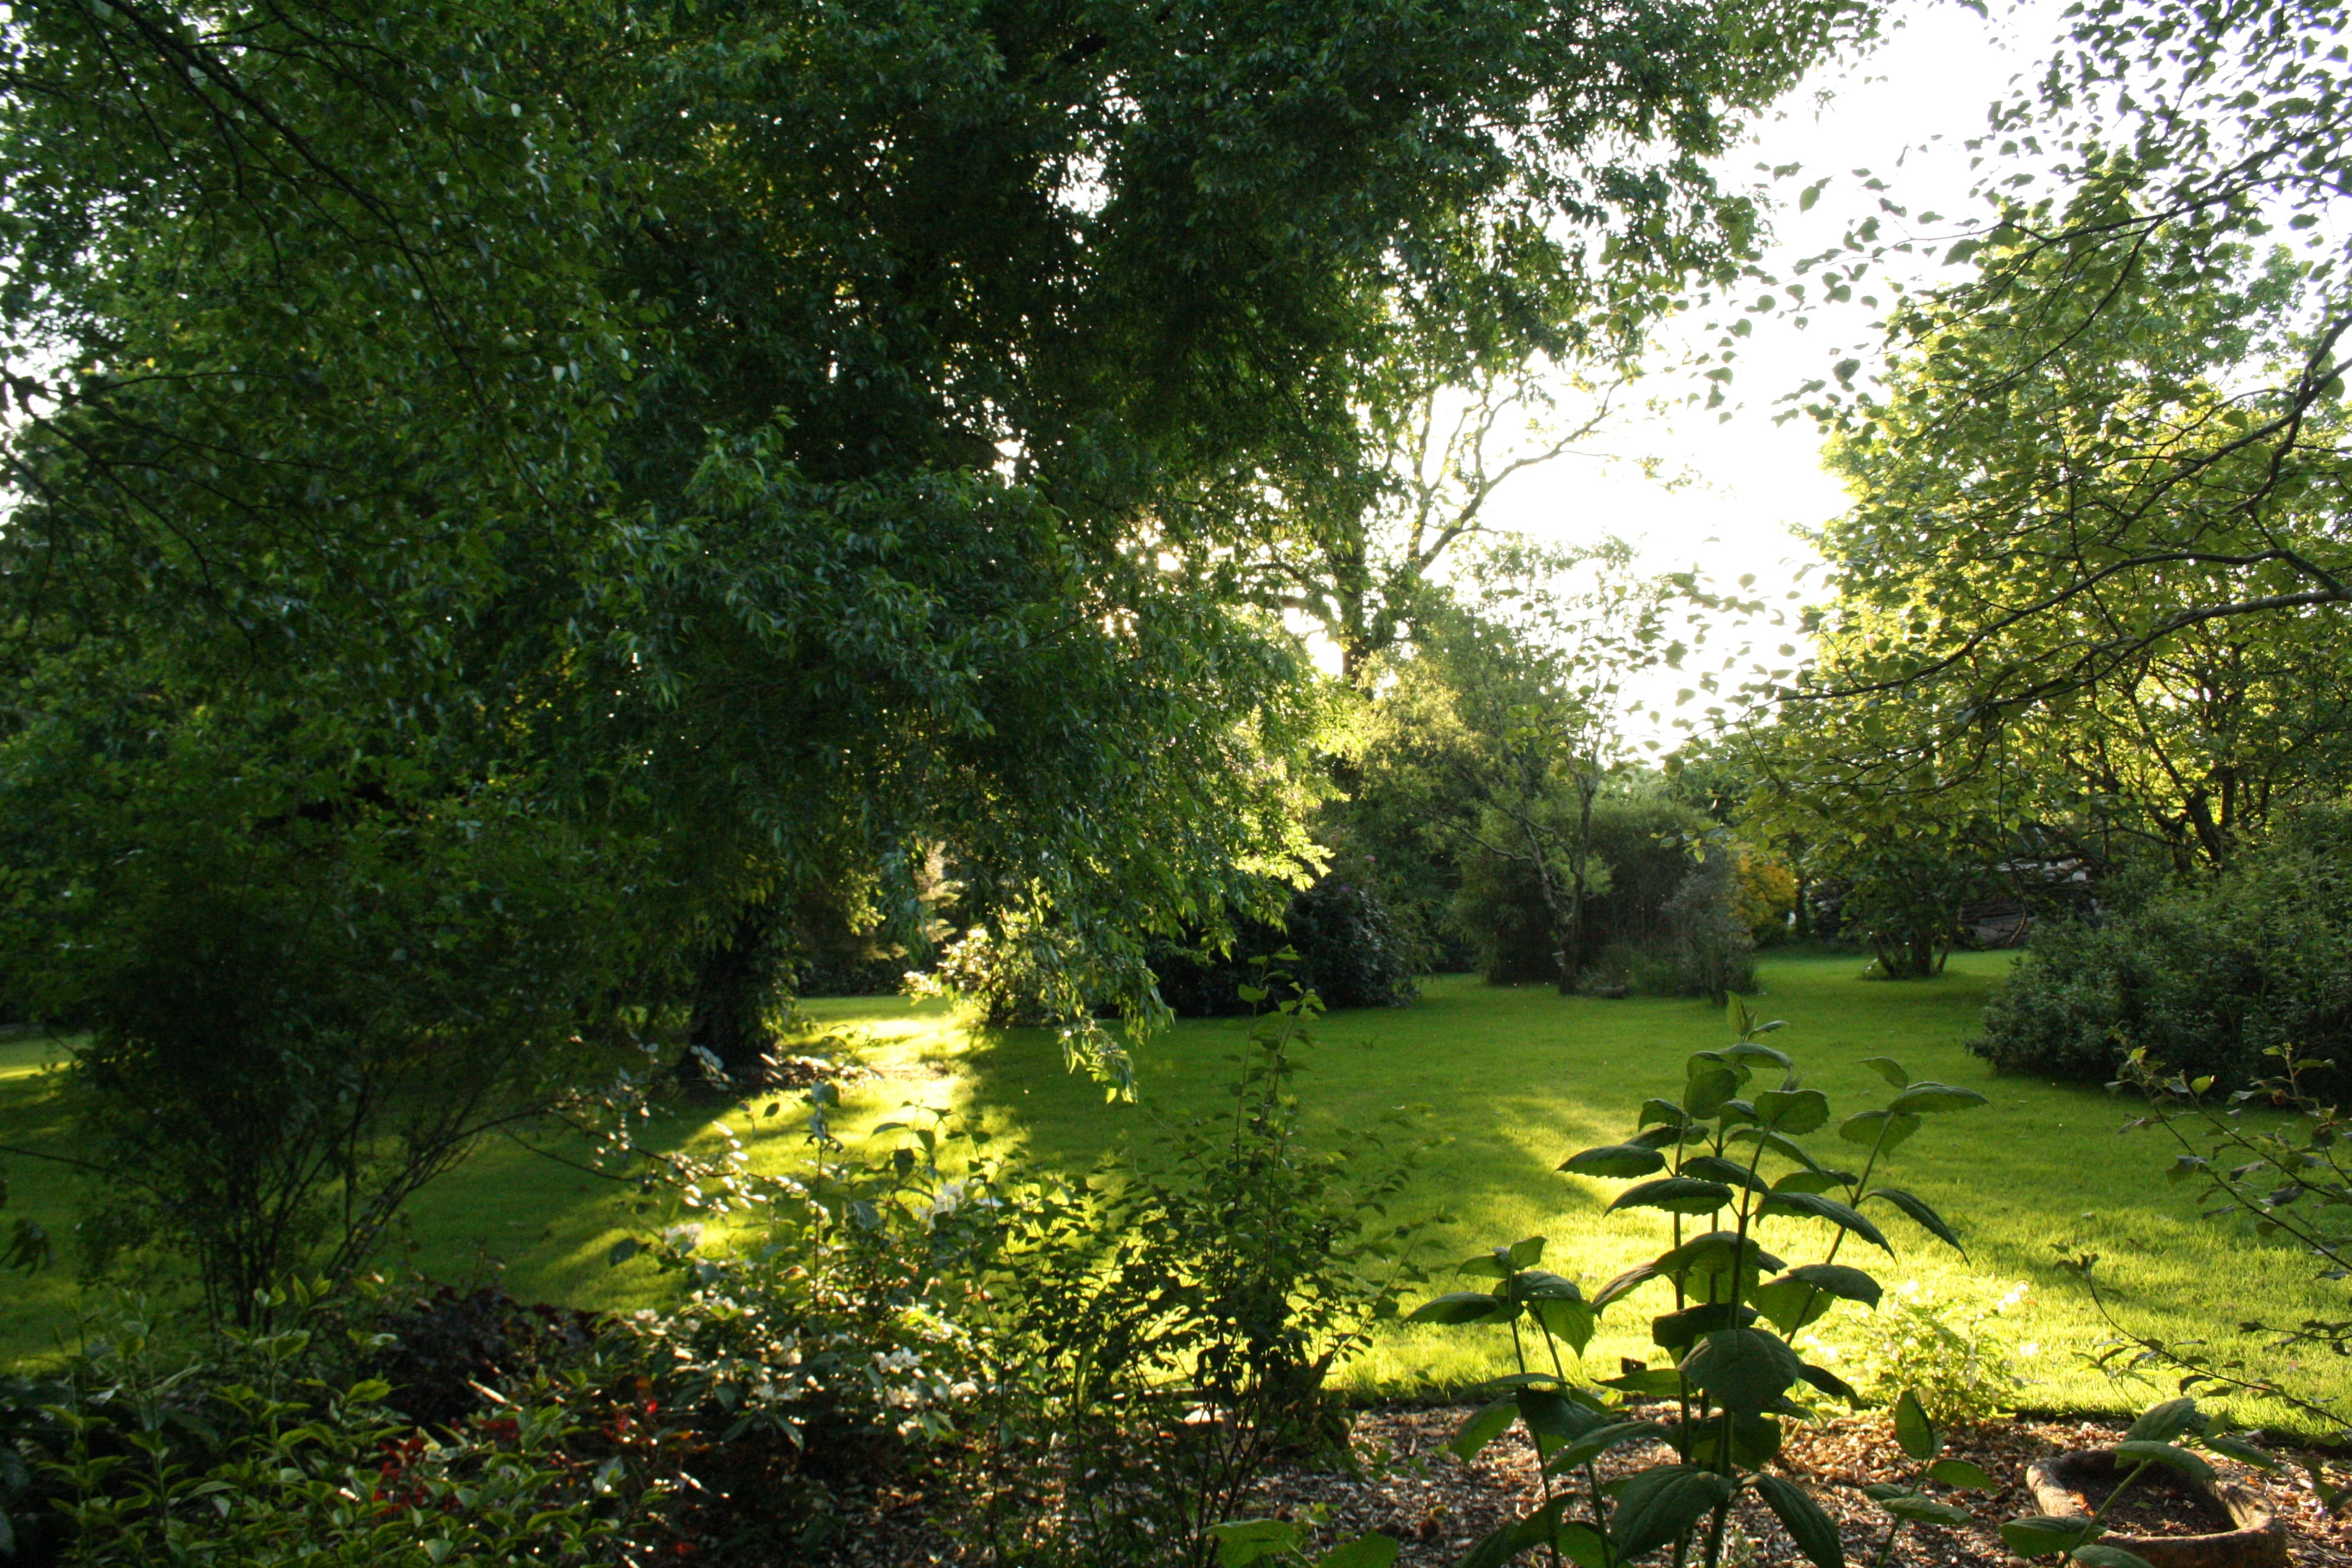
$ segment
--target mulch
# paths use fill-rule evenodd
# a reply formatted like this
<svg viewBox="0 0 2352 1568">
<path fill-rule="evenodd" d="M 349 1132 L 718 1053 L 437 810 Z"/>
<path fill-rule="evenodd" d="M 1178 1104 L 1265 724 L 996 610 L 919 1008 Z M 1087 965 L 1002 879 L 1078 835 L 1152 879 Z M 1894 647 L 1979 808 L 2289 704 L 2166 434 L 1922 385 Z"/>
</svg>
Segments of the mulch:
<svg viewBox="0 0 2352 1568">
<path fill-rule="evenodd" d="M 1516 1430 L 1465 1465 L 1445 1447 L 1474 1407 L 1391 1405 L 1359 1413 L 1352 1434 L 1362 1474 L 1304 1468 L 1280 1468 L 1269 1475 L 1241 1515 L 1310 1521 L 1318 1546 L 1372 1531 L 1400 1541 L 1399 1568 L 1452 1568 L 1480 1539 L 1538 1506 L 1543 1499 L 1533 1453 Z M 1974 1462 L 2005 1486 L 1998 1493 L 1961 1492 L 1930 1484 L 1927 1493 L 1969 1510 L 1978 1521 L 1974 1531 L 1906 1523 L 1889 1562 L 1895 1568 L 2024 1567 L 2001 1543 L 1997 1530 L 2005 1520 L 2038 1510 L 2025 1483 L 2026 1466 L 2056 1451 L 2111 1445 L 2123 1435 L 2124 1422 L 2018 1419 L 1953 1432 L 1944 1452 Z M 1840 1528 L 1850 1564 L 1862 1568 L 1877 1561 L 1890 1521 L 1857 1489 L 1869 1482 L 1912 1480 L 1919 1468 L 1896 1446 L 1887 1416 L 1874 1413 L 1807 1423 L 1790 1421 L 1779 1469 L 1801 1480 Z M 2218 1473 L 2261 1492 L 2288 1526 L 2295 1568 L 2352 1568 L 2352 1510 L 2340 1521 L 2321 1510 L 2306 1477 L 2292 1464 L 2268 1475 L 2209 1454 Z M 917 1497 L 877 1496 L 836 1557 L 847 1568 L 936 1568 L 965 1561 L 923 1522 Z M 1726 1561 L 1734 1568 L 1804 1563 L 1779 1522 L 1753 1497 L 1742 1497 Z M 2128 1521 L 2150 1533 L 2179 1532 L 2194 1521 L 2190 1510 L 2157 1503 Z M 1666 1458 L 1668 1450 L 1654 1446 L 1617 1450 L 1600 1466 L 1603 1480 Z"/>
<path fill-rule="evenodd" d="M 1539 1504 L 1543 1496 L 1533 1454 L 1516 1432 L 1465 1465 L 1444 1448 L 1472 1408 L 1388 1406 L 1364 1411 L 1355 1422 L 1356 1447 L 1368 1461 L 1364 1477 L 1288 1469 L 1269 1477 L 1254 1512 L 1299 1518 L 1317 1509 L 1328 1513 L 1323 1541 L 1378 1531 L 1402 1542 L 1399 1568 L 1451 1568 L 1476 1541 Z M 1969 1510 L 1979 1523 L 1975 1531 L 1912 1524 L 1904 1527 L 1891 1562 L 1905 1568 L 2018 1563 L 1997 1535 L 2002 1521 L 2038 1510 L 2025 1485 L 2026 1465 L 2054 1451 L 2111 1445 L 2126 1423 L 2019 1419 L 1953 1433 L 1945 1453 L 1973 1461 L 2006 1486 L 1997 1494 L 1956 1491 L 1929 1484 L 1928 1494 Z M 1886 1537 L 1888 1519 L 1856 1489 L 1869 1482 L 1910 1480 L 1918 1470 L 1895 1442 L 1887 1417 L 1871 1413 L 1809 1424 L 1790 1422 L 1780 1468 L 1802 1481 L 1840 1528 L 1850 1563 L 1874 1563 Z M 2352 1521 L 2326 1516 L 2300 1470 L 2288 1468 L 2268 1475 L 2210 1455 L 2222 1476 L 2261 1491 L 2288 1525 L 2297 1568 L 2352 1568 Z M 1752 1499 L 1744 1497 L 1733 1518 L 1738 1531 L 1733 1561 L 1799 1564 L 1803 1561 L 1776 1520 Z M 1602 1463 L 1602 1479 L 1662 1460 L 1665 1449 L 1621 1449 Z M 2157 1524 L 2165 1511 L 2150 1510 L 2145 1522 Z"/>
</svg>

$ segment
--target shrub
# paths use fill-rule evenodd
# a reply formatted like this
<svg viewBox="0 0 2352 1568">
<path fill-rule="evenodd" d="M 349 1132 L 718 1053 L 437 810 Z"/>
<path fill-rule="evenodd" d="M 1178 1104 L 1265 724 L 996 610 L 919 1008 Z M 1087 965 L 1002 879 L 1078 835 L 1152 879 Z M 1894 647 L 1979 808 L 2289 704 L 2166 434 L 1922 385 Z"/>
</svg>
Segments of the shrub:
<svg viewBox="0 0 2352 1568">
<path fill-rule="evenodd" d="M 1748 914 L 1744 906 L 1738 857 L 1729 845 L 1717 838 L 1668 900 L 1664 910 L 1671 933 L 1675 989 L 1679 994 L 1707 997 L 1720 1005 L 1731 993 L 1753 991 L 1755 984 L 1754 940 Z"/>
<path fill-rule="evenodd" d="M 1284 969 L 1330 1009 L 1407 1005 L 1417 994 L 1415 978 L 1421 968 L 1412 937 L 1397 923 L 1375 889 L 1350 876 L 1335 872 L 1292 897 L 1282 925 L 1243 921 L 1231 953 L 1219 957 L 1165 942 L 1155 944 L 1150 957 L 1162 999 L 1177 1016 L 1196 1017 L 1243 1015 L 1254 1009 L 1240 994 L 1254 974 L 1254 966 L 1280 955 Z"/>
<path fill-rule="evenodd" d="M 1891 1405 L 1907 1390 L 1945 1422 L 1971 1427 L 2010 1414 L 2018 1391 L 2026 1385 L 2017 1365 L 2020 1351 L 2005 1321 L 2025 1298 L 2028 1289 L 2021 1284 L 1998 1299 L 1941 1300 L 1908 1282 L 1871 1314 L 1846 1316 L 1831 1346 L 1822 1346 L 1822 1358 L 1873 1401 Z"/>
<path fill-rule="evenodd" d="M 2274 840 L 2209 881 L 2165 889 L 2102 925 L 2068 921 L 2044 925 L 1985 1012 L 1984 1031 L 1969 1047 L 2000 1068 L 2105 1080 L 2135 1047 L 2179 1071 L 2239 1082 L 2262 1073 L 2265 1052 L 2290 1044 L 2305 1058 L 2337 1058 L 2352 1050 L 2352 815 L 2330 813 L 2298 816 Z"/>
</svg>

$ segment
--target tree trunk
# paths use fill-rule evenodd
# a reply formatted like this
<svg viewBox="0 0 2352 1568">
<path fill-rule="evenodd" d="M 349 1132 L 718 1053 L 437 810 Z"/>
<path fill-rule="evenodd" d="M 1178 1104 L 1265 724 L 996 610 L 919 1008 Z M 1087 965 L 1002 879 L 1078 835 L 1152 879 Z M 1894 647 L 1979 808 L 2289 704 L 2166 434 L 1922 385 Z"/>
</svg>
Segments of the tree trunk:
<svg viewBox="0 0 2352 1568">
<path fill-rule="evenodd" d="M 1569 910 L 1561 947 L 1559 991 L 1564 996 L 1571 993 L 1580 972 L 1582 953 L 1581 919 L 1586 889 L 1591 822 L 1599 780 L 1596 774 L 1580 773 L 1575 781 L 1580 798 L 1580 816 L 1577 837 L 1571 857 Z"/>
<path fill-rule="evenodd" d="M 766 1019 L 779 987 L 778 958 L 772 942 L 778 916 L 773 900 L 763 900 L 743 907 L 727 936 L 713 945 L 701 960 L 688 1030 L 688 1049 L 677 1068 L 688 1085 L 732 1094 L 756 1090 L 767 1081 L 776 1041 Z M 713 1063 L 725 1077 L 724 1086 L 712 1082 Z"/>
</svg>

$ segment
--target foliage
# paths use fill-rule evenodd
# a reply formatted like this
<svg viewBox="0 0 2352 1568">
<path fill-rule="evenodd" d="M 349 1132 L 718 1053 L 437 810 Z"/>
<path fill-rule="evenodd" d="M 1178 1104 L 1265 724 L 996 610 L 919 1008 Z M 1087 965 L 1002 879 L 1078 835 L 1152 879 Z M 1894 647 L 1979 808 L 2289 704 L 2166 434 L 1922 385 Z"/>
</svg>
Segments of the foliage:
<svg viewBox="0 0 2352 1568">
<path fill-rule="evenodd" d="M 2142 1413 L 2114 1447 L 2117 1481 L 2088 1517 L 2026 1515 L 2007 1521 L 2000 1529 L 2003 1543 L 2022 1559 L 2065 1556 L 2090 1568 L 2147 1568 L 2142 1559 L 2118 1548 L 2099 1544 L 2106 1531 L 2104 1520 L 2142 1478 L 2155 1473 L 2207 1484 L 2215 1479 L 2213 1469 L 2191 1444 L 2266 1470 L 2277 1468 L 2279 1461 L 2266 1451 L 2230 1434 L 2225 1422 L 2198 1409 L 2195 1399 L 2184 1397 L 2161 1402 Z"/>
<path fill-rule="evenodd" d="M 2352 1235 L 2336 1212 L 2349 1186 L 2344 1119 L 2328 1081 L 2339 1075 L 2336 1065 L 2281 1045 L 2267 1052 L 2273 1073 L 2236 1089 L 2221 1090 L 2214 1074 L 2189 1075 L 2163 1065 L 2143 1046 L 2129 1053 L 2113 1087 L 2144 1095 L 2147 1111 L 2126 1123 L 2125 1131 L 2156 1129 L 2177 1151 L 2167 1177 L 2192 1192 L 2200 1214 L 2248 1222 L 2258 1239 L 2285 1238 L 2314 1261 L 2320 1279 L 2335 1284 L 2352 1276 Z M 2352 1408 L 2311 1383 L 2302 1358 L 2307 1350 L 2324 1349 L 2340 1356 L 2352 1348 L 2352 1320 L 2307 1319 L 2294 1324 L 2266 1322 L 2239 1305 L 2229 1313 L 2238 1332 L 2261 1347 L 2253 1353 L 2234 1353 L 2211 1338 L 2169 1338 L 2124 1325 L 2095 1275 L 2097 1254 L 2062 1247 L 2062 1261 L 2083 1282 L 2112 1336 L 2096 1352 L 2096 1362 L 2112 1375 L 2141 1379 L 2158 1370 L 2176 1377 L 2181 1394 L 2244 1394 L 2280 1403 L 2337 1431 L 2352 1429 Z M 2349 1494 L 2315 1468 L 2312 1479 L 2331 1510 Z"/>
<path fill-rule="evenodd" d="M 1264 962 L 1276 962 L 1328 1009 L 1407 1005 L 1414 997 L 1420 953 L 1374 887 L 1348 871 L 1334 870 L 1292 897 L 1279 926 L 1253 921 L 1240 922 L 1233 952 L 1219 957 L 1163 943 L 1154 949 L 1153 967 L 1160 995 L 1178 1016 L 1202 1017 L 1255 1011 L 1240 993 Z"/>
<path fill-rule="evenodd" d="M 1940 1455 L 1946 1436 L 1915 1391 L 1906 1387 L 1892 1402 L 1894 1432 L 1900 1448 L 1920 1469 L 1906 1481 L 1866 1483 L 1861 1489 L 1890 1517 L 1892 1523 L 1875 1561 L 1875 1568 L 1884 1568 L 1892 1559 L 1895 1545 L 1906 1523 L 1931 1523 L 1949 1528 L 1972 1526 L 1975 1517 L 1967 1510 L 1928 1495 L 1925 1482 L 1961 1489 L 1997 1491 L 2002 1485 L 1972 1462 Z"/>
<path fill-rule="evenodd" d="M 1738 852 L 1722 835 L 1698 847 L 1699 860 L 1667 901 L 1663 911 L 1670 931 L 1678 994 L 1702 996 L 1721 1006 L 1733 993 L 1755 989 L 1753 920 L 1747 903 Z"/>
<path fill-rule="evenodd" d="M 180 1362 L 158 1346 L 147 1323 L 128 1315 L 108 1323 L 60 1376 L 50 1414 L 58 1428 L 34 1463 L 68 1535 L 68 1561 L 90 1565 L 172 1562 L 227 1564 L 327 1563 L 412 1565 L 517 1560 L 560 1564 L 617 1562 L 639 1492 L 572 1453 L 576 1429 L 564 1386 L 518 1384 L 497 1409 L 429 1434 L 409 1426 L 382 1404 L 391 1390 L 382 1380 L 339 1384 L 318 1376 L 306 1331 L 227 1336 L 214 1361 Z"/>
<path fill-rule="evenodd" d="M 2212 1075 L 2236 1084 L 2263 1074 L 2267 1054 L 2291 1044 L 2298 1055 L 2322 1058 L 2352 1051 L 2352 876 L 2345 855 L 2352 841 L 2352 816 L 2330 812 L 2300 814 L 2283 826 L 2273 843 L 2247 853 L 2218 877 L 2178 883 L 2095 926 L 2085 921 L 2045 923 L 1986 1011 L 1983 1031 L 1969 1048 L 2003 1069 L 2105 1080 L 2134 1048 L 2192 1076 Z"/>
<path fill-rule="evenodd" d="M 1827 1357 L 1866 1397 L 1891 1406 L 1907 1390 L 1950 1425 L 1974 1427 L 2011 1413 L 2018 1390 L 2026 1385 L 2015 1358 L 2021 1352 L 2002 1321 L 2026 1298 L 2027 1287 L 2021 1285 L 1996 1300 L 1943 1298 L 1907 1280 L 1866 1318 L 1852 1319 L 1840 1326 L 1837 1351 Z"/>
<path fill-rule="evenodd" d="M 1398 1555 L 1398 1543 L 1384 1535 L 1371 1534 L 1351 1538 L 1310 1559 L 1301 1544 L 1303 1531 L 1298 1524 L 1279 1518 L 1233 1521 L 1214 1527 L 1210 1533 L 1217 1546 L 1217 1568 L 1249 1568 L 1254 1563 L 1297 1564 L 1304 1568 L 1389 1568 Z"/>
<path fill-rule="evenodd" d="M 1832 1372 L 1801 1361 L 1790 1339 L 1844 1300 L 1875 1307 L 1883 1289 L 1867 1273 L 1834 1260 L 1848 1235 L 1893 1251 L 1863 1204 L 1877 1199 L 1957 1247 L 1949 1225 L 1910 1192 L 1870 1184 L 1883 1158 L 1921 1129 L 1923 1117 L 1985 1102 L 1973 1089 L 1912 1079 L 1896 1062 L 1876 1058 L 1871 1065 L 1895 1089 L 1885 1107 L 1851 1114 L 1837 1125 L 1840 1139 L 1866 1152 L 1860 1173 L 1825 1167 L 1796 1140 L 1830 1123 L 1827 1097 L 1801 1085 L 1790 1058 L 1759 1038 L 1785 1026 L 1755 1019 L 1735 997 L 1730 1006 L 1737 1043 L 1691 1056 L 1680 1100 L 1649 1099 L 1629 1140 L 1572 1154 L 1559 1169 L 1579 1175 L 1639 1180 L 1609 1206 L 1659 1209 L 1673 1216 L 1673 1247 L 1584 1297 L 1574 1282 L 1537 1268 L 1544 1244 L 1535 1238 L 1465 1263 L 1462 1272 L 1496 1280 L 1489 1290 L 1452 1292 L 1422 1304 L 1408 1321 L 1462 1325 L 1508 1324 L 1521 1367 L 1507 1393 L 1466 1422 L 1454 1450 L 1467 1459 L 1517 1422 L 1525 1424 L 1543 1469 L 1544 1505 L 1482 1542 L 1467 1562 L 1499 1564 L 1539 1546 L 1588 1568 L 1607 1568 L 1671 1546 L 1679 1563 L 1698 1545 L 1709 1568 L 1720 1562 L 1731 1501 L 1752 1488 L 1817 1568 L 1843 1568 L 1837 1528 L 1802 1490 L 1764 1469 L 1781 1446 L 1778 1416 L 1809 1413 L 1788 1395 L 1798 1384 L 1854 1405 L 1860 1396 Z M 1569 1381 L 1559 1343 L 1580 1354 L 1601 1313 L 1644 1285 L 1663 1279 L 1674 1286 L 1675 1310 L 1652 1319 L 1652 1339 L 1676 1361 L 1604 1381 L 1616 1394 L 1673 1401 L 1673 1423 L 1645 1420 Z M 1791 1268 L 1763 1249 L 1759 1233 L 1769 1219 L 1827 1221 L 1837 1232 L 1822 1261 Z M 1614 1447 L 1646 1439 L 1671 1444 L 1675 1462 L 1646 1468 L 1604 1489 L 1591 1462 Z M 1541 1336 L 1552 1371 L 1528 1370 L 1523 1331 Z M 1780 1087 L 1742 1094 L 1759 1070 L 1779 1069 Z M 1761 1173 L 1767 1152 L 1789 1168 L 1769 1182 Z M 1580 1468 L 1589 1500 L 1554 1487 L 1572 1487 Z M 1719 1222 L 1685 1237 L 1685 1221 Z"/>
</svg>

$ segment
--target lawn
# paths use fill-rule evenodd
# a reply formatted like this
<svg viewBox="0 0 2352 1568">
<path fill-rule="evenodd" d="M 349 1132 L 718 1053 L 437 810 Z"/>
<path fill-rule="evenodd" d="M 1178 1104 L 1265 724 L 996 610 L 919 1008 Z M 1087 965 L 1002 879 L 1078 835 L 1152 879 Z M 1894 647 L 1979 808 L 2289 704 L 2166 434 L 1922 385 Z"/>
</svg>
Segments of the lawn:
<svg viewBox="0 0 2352 1568">
<path fill-rule="evenodd" d="M 1963 954 L 1932 982 L 1864 982 L 1853 957 L 1790 957 L 1765 963 L 1760 1010 L 1790 1025 L 1775 1037 L 1841 1113 L 1883 1100 L 1887 1089 L 1861 1060 L 1893 1055 L 1915 1075 L 1978 1088 L 1990 1104 L 1934 1121 L 1895 1156 L 1890 1174 L 1951 1218 L 1969 1250 L 1963 1259 L 1902 1219 L 1885 1216 L 1898 1258 L 1842 1256 L 1930 1299 L 1981 1303 L 2026 1284 L 2027 1298 L 2004 1321 L 2032 1382 L 2019 1401 L 2041 1410 L 2110 1410 L 2146 1402 L 2152 1391 L 2113 1385 L 2079 1360 L 2097 1333 L 2079 1288 L 2053 1266 L 2054 1243 L 2096 1251 L 2132 1319 L 2172 1338 L 2210 1337 L 2247 1313 L 2288 1321 L 2342 1314 L 2300 1258 L 2195 1215 L 2186 1195 L 2159 1179 L 2169 1156 L 2146 1135 L 2116 1136 L 2126 1109 L 2098 1089 L 1996 1076 L 1958 1047 L 2007 960 Z M 1421 1135 L 1433 1140 L 1412 1201 L 1452 1216 L 1433 1253 L 1444 1261 L 1532 1235 L 1549 1237 L 1546 1265 L 1592 1285 L 1659 1250 L 1662 1219 L 1601 1212 L 1620 1184 L 1556 1174 L 1565 1154 L 1624 1135 L 1643 1096 L 1677 1091 L 1685 1053 L 1727 1040 L 1723 1014 L 1697 1002 L 1572 999 L 1445 976 L 1413 1007 L 1326 1018 L 1300 1089 L 1318 1129 L 1344 1139 L 1400 1107 L 1415 1110 Z M 1183 1024 L 1139 1055 L 1139 1103 L 1110 1106 L 1093 1085 L 1067 1074 L 1050 1034 L 969 1028 L 945 1005 L 880 999 L 811 1002 L 808 1011 L 881 1075 L 848 1093 L 841 1124 L 855 1131 L 913 1102 L 974 1116 L 1039 1160 L 1082 1166 L 1106 1154 L 1145 1158 L 1169 1120 L 1223 1103 L 1236 1035 L 1218 1023 Z M 627 1229 L 665 1216 L 631 1211 L 631 1191 L 498 1142 L 414 1205 L 414 1262 L 433 1275 L 464 1279 L 500 1273 L 517 1294 L 607 1308 L 647 1304 L 656 1285 L 642 1264 L 611 1268 L 604 1254 Z M 1360 1393 L 1404 1394 L 1465 1383 L 1499 1370 L 1507 1342 L 1498 1332 L 1396 1329 L 1345 1374 Z M 56 1046 L 24 1042 L 0 1048 L 0 1144 L 61 1148 L 59 1089 L 38 1073 Z M 0 1343 L 21 1358 L 40 1352 L 90 1299 L 67 1268 L 6 1286 Z M 76 1194 L 54 1165 L 6 1155 L 17 1208 L 67 1234 Z M 1622 1309 L 1588 1354 L 1603 1374 L 1648 1346 L 1642 1315 Z M 781 1116 L 762 1124 L 754 1145 L 763 1164 L 797 1157 L 797 1124 Z M 699 1119 L 662 1130 L 676 1140 L 709 1137 Z M 1780 1231 L 1791 1262 L 1811 1258 Z"/>
</svg>

